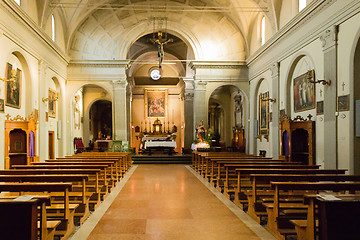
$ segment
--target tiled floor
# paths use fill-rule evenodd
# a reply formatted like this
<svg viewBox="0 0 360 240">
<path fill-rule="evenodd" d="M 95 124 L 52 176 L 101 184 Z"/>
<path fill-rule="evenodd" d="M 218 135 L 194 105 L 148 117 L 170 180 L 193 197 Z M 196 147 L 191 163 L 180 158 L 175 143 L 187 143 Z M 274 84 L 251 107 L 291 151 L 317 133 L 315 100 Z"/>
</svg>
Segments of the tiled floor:
<svg viewBox="0 0 360 240">
<path fill-rule="evenodd" d="M 184 239 L 188 240 L 193 239 L 199 240 L 224 239 L 242 239 L 246 240 L 261 239 L 251 230 L 201 182 L 198 178 L 183 165 L 139 165 L 91 233 L 87 239 L 92 240 L 139 239 L 146 239 L 167 240 Z"/>
</svg>

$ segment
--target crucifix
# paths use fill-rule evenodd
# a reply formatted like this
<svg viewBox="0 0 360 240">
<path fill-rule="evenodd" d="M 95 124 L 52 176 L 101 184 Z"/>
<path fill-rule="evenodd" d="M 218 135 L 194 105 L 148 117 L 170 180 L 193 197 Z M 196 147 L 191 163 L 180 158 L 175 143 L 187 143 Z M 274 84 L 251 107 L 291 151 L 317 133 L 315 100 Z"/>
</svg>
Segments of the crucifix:
<svg viewBox="0 0 360 240">
<path fill-rule="evenodd" d="M 343 81 L 342 86 L 342 91 L 344 91 L 345 83 Z"/>
<path fill-rule="evenodd" d="M 159 68 L 161 68 L 162 60 L 163 62 L 164 52 L 164 45 L 168 43 L 169 42 L 173 42 L 173 39 L 169 39 L 163 38 L 163 34 L 160 30 L 157 34 L 157 38 L 150 39 L 150 40 L 153 44 L 157 44 L 158 50 L 159 64 Z"/>
</svg>

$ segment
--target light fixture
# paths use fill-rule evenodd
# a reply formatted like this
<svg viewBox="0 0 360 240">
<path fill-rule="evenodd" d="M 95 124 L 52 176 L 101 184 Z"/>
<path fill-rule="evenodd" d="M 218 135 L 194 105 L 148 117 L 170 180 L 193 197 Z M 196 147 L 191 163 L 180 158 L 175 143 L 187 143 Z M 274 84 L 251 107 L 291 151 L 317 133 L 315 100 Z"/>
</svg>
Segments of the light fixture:
<svg viewBox="0 0 360 240">
<path fill-rule="evenodd" d="M 51 101 L 49 100 L 53 101 L 57 101 L 58 100 L 58 96 L 56 94 L 56 96 L 51 98 L 47 97 L 49 98 L 44 98 L 43 96 L 42 101 L 44 103 L 47 101 Z"/>
<path fill-rule="evenodd" d="M 7 79 L 3 78 L 0 78 L 1 81 L 8 82 L 15 82 L 16 80 L 16 72 L 18 72 L 14 69 L 12 69 L 11 72 L 11 78 Z"/>
<path fill-rule="evenodd" d="M 313 74 L 314 76 L 313 71 L 308 71 L 307 74 L 307 78 L 308 82 L 315 84 L 320 83 L 323 85 L 329 85 L 330 87 L 331 83 L 331 80 L 317 80 L 315 81 L 313 76 Z"/>
<path fill-rule="evenodd" d="M 260 100 L 265 101 L 276 103 L 276 99 L 268 98 L 263 98 Z"/>
</svg>

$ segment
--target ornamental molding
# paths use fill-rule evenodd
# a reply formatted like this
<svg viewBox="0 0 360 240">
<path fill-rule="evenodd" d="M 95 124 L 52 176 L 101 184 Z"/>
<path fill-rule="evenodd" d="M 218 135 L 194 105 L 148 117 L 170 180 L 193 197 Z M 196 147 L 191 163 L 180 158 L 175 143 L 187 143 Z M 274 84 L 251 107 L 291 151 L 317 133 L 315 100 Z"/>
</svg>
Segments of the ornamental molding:
<svg viewBox="0 0 360 240">
<path fill-rule="evenodd" d="M 52 51 L 60 58 L 68 64 L 70 57 L 64 52 L 62 50 L 57 44 L 52 41 L 51 37 L 46 34 L 44 30 L 40 28 L 36 22 L 19 6 L 12 0 L 4 0 L 0 3 L 3 8 L 8 10 L 8 13 L 12 15 L 17 22 L 24 26 L 33 34 L 43 42 Z M 14 29 L 7 28 L 8 32 L 4 33 L 4 35 L 7 35 L 10 39 L 14 41 L 18 44 L 22 44 L 26 51 L 30 52 L 38 58 L 40 58 L 39 54 L 35 51 L 34 53 L 34 47 L 28 45 L 24 39 L 19 39 Z"/>
<path fill-rule="evenodd" d="M 209 84 L 205 81 L 194 81 L 195 85 L 195 90 L 205 91 L 206 89 L 206 85 Z"/>
<path fill-rule="evenodd" d="M 130 61 L 126 60 L 71 60 L 69 64 L 69 67 L 87 67 L 91 68 L 95 67 L 100 68 L 127 68 L 130 63 Z"/>
<path fill-rule="evenodd" d="M 194 99 L 194 92 L 185 92 L 185 101 L 193 101 Z"/>
<path fill-rule="evenodd" d="M 277 78 L 279 76 L 280 64 L 281 63 L 277 62 L 273 64 L 270 68 L 271 74 L 273 78 Z"/>
<path fill-rule="evenodd" d="M 245 61 L 191 61 L 189 64 L 189 65 L 193 70 L 200 69 L 236 69 L 247 68 L 246 63 Z"/>
</svg>

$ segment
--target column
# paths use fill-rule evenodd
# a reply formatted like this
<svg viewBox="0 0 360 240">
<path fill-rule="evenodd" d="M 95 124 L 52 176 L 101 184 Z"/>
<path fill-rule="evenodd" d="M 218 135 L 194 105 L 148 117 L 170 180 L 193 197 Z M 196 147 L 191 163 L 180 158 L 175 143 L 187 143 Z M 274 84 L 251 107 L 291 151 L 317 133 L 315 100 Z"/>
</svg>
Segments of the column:
<svg viewBox="0 0 360 240">
<path fill-rule="evenodd" d="M 191 77 L 187 79 L 183 79 L 185 83 L 185 93 L 184 114 L 185 123 L 184 136 L 184 147 L 185 151 L 190 151 L 192 142 L 193 142 L 194 138 L 194 131 L 195 133 L 194 126 L 194 81 Z"/>
<path fill-rule="evenodd" d="M 126 76 L 122 76 L 121 80 L 113 81 L 113 89 L 114 93 L 113 100 L 113 130 L 114 140 L 128 141 L 128 119 L 127 113 L 128 109 L 127 105 L 127 85 Z"/>
<path fill-rule="evenodd" d="M 279 147 L 280 143 L 279 132 L 279 80 L 280 82 L 279 75 L 279 64 L 278 62 L 274 64 L 273 64 L 270 69 L 272 74 L 272 96 L 269 97 L 276 100 L 277 101 L 271 103 L 272 109 L 272 129 L 271 127 L 272 134 L 271 132 L 272 138 L 272 156 L 274 159 L 278 159 L 279 155 Z"/>
<path fill-rule="evenodd" d="M 322 42 L 324 57 L 324 80 L 331 80 L 331 85 L 326 85 L 324 88 L 324 129 L 325 129 L 323 138 L 326 142 L 324 145 L 324 165 L 325 169 L 333 169 L 337 168 L 337 119 L 336 115 L 337 107 L 337 39 L 338 27 L 334 26 L 326 31 L 319 37 Z"/>
</svg>

